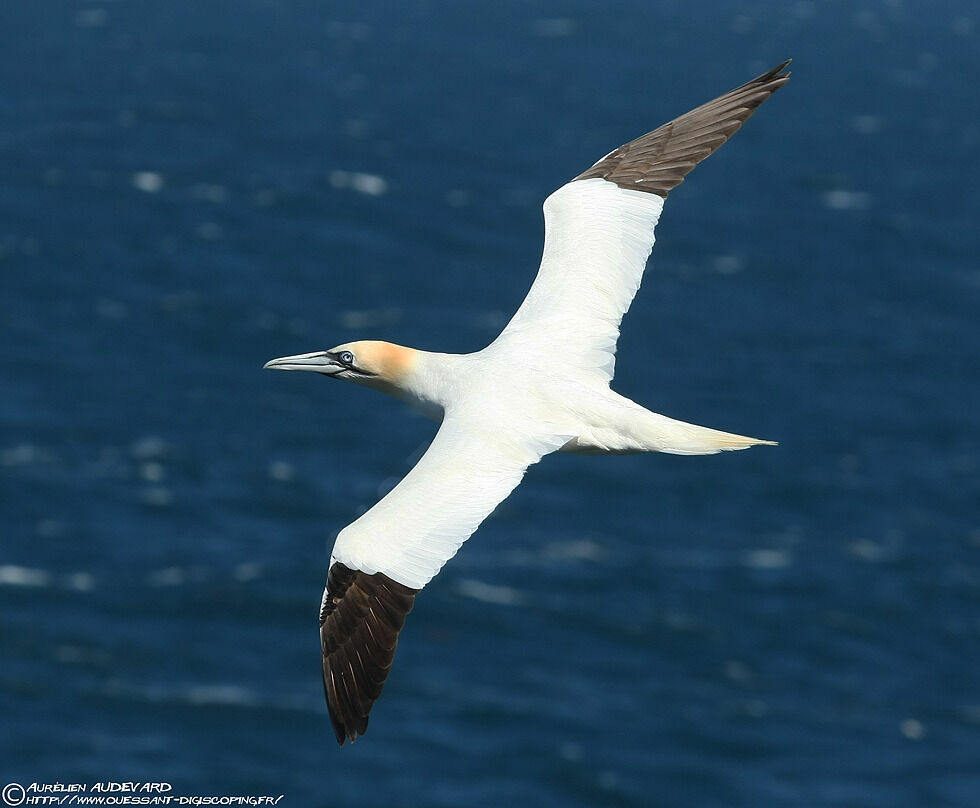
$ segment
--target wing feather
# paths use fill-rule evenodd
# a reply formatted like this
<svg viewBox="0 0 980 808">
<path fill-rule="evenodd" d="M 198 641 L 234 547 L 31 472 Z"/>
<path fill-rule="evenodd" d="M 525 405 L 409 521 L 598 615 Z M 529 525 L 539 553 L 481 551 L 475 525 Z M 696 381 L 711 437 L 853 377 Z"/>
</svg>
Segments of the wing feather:
<svg viewBox="0 0 980 808">
<path fill-rule="evenodd" d="M 331 560 L 368 574 L 381 572 L 389 579 L 415 590 L 423 588 L 499 503 L 519 484 L 527 467 L 549 452 L 557 449 L 568 436 L 530 440 L 511 430 L 495 428 L 486 422 L 478 410 L 447 416 L 429 448 L 413 469 L 383 499 L 338 535 Z"/>
<path fill-rule="evenodd" d="M 545 247 L 538 274 L 525 300 L 490 349 L 520 355 L 523 362 L 545 366 L 561 363 L 566 370 L 609 383 L 613 377 L 620 324 L 638 289 L 654 240 L 654 231 L 667 196 L 695 166 L 725 143 L 765 100 L 789 80 L 785 62 L 733 90 L 616 149 L 551 195 L 545 202 Z"/>
<path fill-rule="evenodd" d="M 789 80 L 789 73 L 784 71 L 789 60 L 723 95 L 618 148 L 575 179 L 603 178 L 621 187 L 648 192 L 666 198 L 670 190 L 680 184 L 697 163 L 718 148 L 777 90 Z M 695 159 L 678 161 L 685 147 L 693 142 L 708 148 Z"/>
<path fill-rule="evenodd" d="M 323 685 L 335 735 L 340 745 L 366 732 L 370 710 L 380 694 L 393 661 L 400 631 L 419 591 L 433 577 L 500 502 L 519 484 L 527 467 L 568 440 L 568 434 L 532 441 L 482 425 L 479 417 L 447 417 L 426 453 L 404 479 L 377 504 L 340 533 L 334 547 L 320 613 Z"/>
<path fill-rule="evenodd" d="M 393 660 L 399 633 L 414 603 L 415 591 L 389 579 L 381 573 L 367 575 L 335 561 L 330 567 L 320 620 L 323 685 L 331 721 L 339 744 L 366 732 L 371 707 L 381 693 Z"/>
</svg>

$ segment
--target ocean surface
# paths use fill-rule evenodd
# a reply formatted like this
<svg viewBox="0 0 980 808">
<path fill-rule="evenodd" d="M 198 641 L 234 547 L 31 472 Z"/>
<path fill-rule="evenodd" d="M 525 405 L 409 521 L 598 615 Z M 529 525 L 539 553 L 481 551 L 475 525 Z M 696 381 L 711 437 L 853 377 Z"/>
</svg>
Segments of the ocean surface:
<svg viewBox="0 0 980 808">
<path fill-rule="evenodd" d="M 660 806 L 674 808 L 977 808 L 980 796 L 980 10 L 967 0 L 879 0 L 369 2 L 6 0 L 0 17 L 0 785 L 166 782 L 175 796 L 274 796 L 282 806 Z M 408 471 L 434 433 L 434 425 L 380 394 L 306 375 L 263 372 L 265 360 L 371 337 L 437 350 L 473 351 L 489 343 L 527 292 L 540 258 L 543 198 L 611 149 L 793 56 L 793 80 L 669 198 L 644 284 L 623 326 L 615 388 L 659 413 L 781 443 L 723 456 L 546 457 L 418 599 L 366 737 L 338 750 L 324 708 L 316 614 L 333 537 Z"/>
</svg>

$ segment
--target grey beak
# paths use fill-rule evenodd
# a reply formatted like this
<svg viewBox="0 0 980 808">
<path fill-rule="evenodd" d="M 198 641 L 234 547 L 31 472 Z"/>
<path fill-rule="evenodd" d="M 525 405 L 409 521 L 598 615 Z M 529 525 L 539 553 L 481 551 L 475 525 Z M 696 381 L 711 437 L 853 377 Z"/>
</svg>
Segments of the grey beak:
<svg viewBox="0 0 980 808">
<path fill-rule="evenodd" d="M 298 370 L 319 372 L 331 376 L 343 371 L 347 368 L 332 358 L 326 351 L 315 352 L 278 358 L 271 360 L 264 365 L 264 369 L 271 369 L 291 371 Z"/>
</svg>

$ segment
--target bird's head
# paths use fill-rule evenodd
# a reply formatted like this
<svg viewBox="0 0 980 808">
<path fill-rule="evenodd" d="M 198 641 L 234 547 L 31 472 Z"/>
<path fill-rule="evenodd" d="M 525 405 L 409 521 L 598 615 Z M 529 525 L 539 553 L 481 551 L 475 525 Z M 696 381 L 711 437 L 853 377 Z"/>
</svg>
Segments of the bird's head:
<svg viewBox="0 0 980 808">
<path fill-rule="evenodd" d="M 328 350 L 277 358 L 265 363 L 265 369 L 312 371 L 333 378 L 348 380 L 368 386 L 384 388 L 389 386 L 399 388 L 403 386 L 415 363 L 417 352 L 409 348 L 381 341 L 358 341 L 340 345 Z"/>
</svg>

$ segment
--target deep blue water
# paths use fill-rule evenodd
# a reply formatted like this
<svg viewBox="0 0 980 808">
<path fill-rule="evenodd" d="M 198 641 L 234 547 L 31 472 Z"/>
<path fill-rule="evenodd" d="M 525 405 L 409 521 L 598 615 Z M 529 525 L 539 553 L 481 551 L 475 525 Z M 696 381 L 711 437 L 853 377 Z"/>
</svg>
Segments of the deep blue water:
<svg viewBox="0 0 980 808">
<path fill-rule="evenodd" d="M 288 806 L 768 806 L 980 806 L 980 147 L 980 15 L 972 2 L 516 2 L 286 3 L 261 0 L 40 2 L 0 4 L 0 530 L 0 782 L 170 781 L 176 794 L 275 794 Z M 442 350 L 474 350 L 489 342 L 525 294 L 540 256 L 542 198 L 614 147 L 792 56 L 794 79 L 670 197 L 644 286 L 624 324 L 615 388 L 660 412 L 710 426 L 780 440 L 780 447 L 713 457 L 546 458 L 419 598 L 367 736 L 337 750 L 321 695 L 316 614 L 332 537 L 411 467 L 434 427 L 381 395 L 299 374 L 262 373 L 265 360 L 365 337 Z"/>
</svg>

